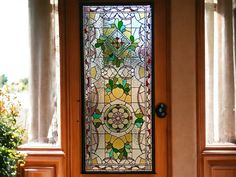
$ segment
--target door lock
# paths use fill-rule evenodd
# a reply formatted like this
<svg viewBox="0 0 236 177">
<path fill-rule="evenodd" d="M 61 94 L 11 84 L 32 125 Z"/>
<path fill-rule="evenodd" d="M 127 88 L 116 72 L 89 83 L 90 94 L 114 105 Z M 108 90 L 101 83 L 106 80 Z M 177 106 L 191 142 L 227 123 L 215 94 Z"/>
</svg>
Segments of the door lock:
<svg viewBox="0 0 236 177">
<path fill-rule="evenodd" d="M 159 103 L 156 108 L 155 111 L 158 117 L 161 118 L 165 118 L 167 115 L 167 108 L 166 104 L 162 103 Z"/>
</svg>

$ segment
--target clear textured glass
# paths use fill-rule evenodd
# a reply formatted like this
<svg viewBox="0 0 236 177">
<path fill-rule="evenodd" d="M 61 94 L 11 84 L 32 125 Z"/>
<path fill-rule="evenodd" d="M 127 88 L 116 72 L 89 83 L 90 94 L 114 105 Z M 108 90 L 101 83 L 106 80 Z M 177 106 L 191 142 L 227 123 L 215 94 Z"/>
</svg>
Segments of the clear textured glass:
<svg viewBox="0 0 236 177">
<path fill-rule="evenodd" d="M 105 6 L 83 6 L 83 42 L 84 88 L 84 109 L 85 113 L 84 120 L 84 142 L 85 172 L 138 172 L 140 171 L 151 172 L 153 163 L 152 122 L 152 24 L 151 5 L 137 5 L 111 6 L 107 5 Z"/>
<path fill-rule="evenodd" d="M 59 117 L 60 93 L 59 48 L 59 37 L 57 4 L 57 0 L 46 1 L 10 0 L 8 1 L 2 1 L 0 8 L 0 19 L 1 23 L 0 34 L 0 46 L 1 50 L 0 55 L 0 89 L 7 90 L 13 95 L 15 95 L 21 104 L 21 111 L 18 123 L 26 129 L 25 144 L 24 146 L 38 146 L 59 145 L 60 143 L 59 137 L 60 133 Z"/>
<path fill-rule="evenodd" d="M 235 49 L 236 5 L 236 0 L 231 0 L 227 1 L 221 0 L 207 0 L 205 3 L 205 99 L 206 107 L 206 145 L 236 145 L 236 132 L 235 109 L 235 91 L 236 87 L 235 62 Z"/>
</svg>

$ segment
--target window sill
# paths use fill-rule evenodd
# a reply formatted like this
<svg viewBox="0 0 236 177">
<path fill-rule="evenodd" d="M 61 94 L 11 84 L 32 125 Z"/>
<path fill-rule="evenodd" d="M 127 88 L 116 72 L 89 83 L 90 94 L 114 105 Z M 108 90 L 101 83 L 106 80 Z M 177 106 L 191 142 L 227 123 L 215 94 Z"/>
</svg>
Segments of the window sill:
<svg viewBox="0 0 236 177">
<path fill-rule="evenodd" d="M 28 155 L 41 156 L 48 156 L 46 155 L 55 156 L 65 156 L 65 154 L 62 150 L 56 149 L 43 149 L 37 148 L 39 149 L 20 149 L 17 151 L 24 153 Z"/>
<path fill-rule="evenodd" d="M 236 147 L 233 147 L 235 148 L 230 150 L 230 149 L 213 150 L 204 150 L 202 153 L 202 155 L 205 155 L 203 156 L 208 155 L 236 155 Z"/>
</svg>

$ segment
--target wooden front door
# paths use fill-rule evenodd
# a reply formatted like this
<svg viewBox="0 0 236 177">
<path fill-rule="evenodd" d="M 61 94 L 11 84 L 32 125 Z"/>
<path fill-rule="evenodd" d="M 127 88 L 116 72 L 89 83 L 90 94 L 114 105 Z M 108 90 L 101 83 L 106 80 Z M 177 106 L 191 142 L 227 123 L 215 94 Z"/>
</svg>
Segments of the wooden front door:
<svg viewBox="0 0 236 177">
<path fill-rule="evenodd" d="M 63 2 L 63 14 L 64 20 L 63 24 L 65 35 L 64 41 L 68 84 L 69 114 L 65 137 L 67 144 L 65 150 L 66 154 L 67 174 L 71 176 L 89 176 L 93 177 L 108 176 L 114 177 L 123 176 L 137 176 L 168 177 L 170 165 L 169 130 L 170 117 L 169 94 L 169 77 L 168 44 L 167 5 L 165 0 L 151 1 L 133 1 L 128 3 L 122 0 L 118 2 L 98 2 L 69 0 Z M 159 116 L 156 115 L 159 110 Z"/>
</svg>

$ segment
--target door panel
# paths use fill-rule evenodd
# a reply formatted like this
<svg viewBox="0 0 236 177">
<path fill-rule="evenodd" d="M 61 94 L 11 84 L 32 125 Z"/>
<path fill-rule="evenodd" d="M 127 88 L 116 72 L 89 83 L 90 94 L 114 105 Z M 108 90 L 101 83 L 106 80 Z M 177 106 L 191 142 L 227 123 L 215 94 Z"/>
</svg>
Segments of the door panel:
<svg viewBox="0 0 236 177">
<path fill-rule="evenodd" d="M 60 151 L 54 151 L 42 150 L 42 148 L 40 152 L 40 150 L 34 151 L 27 151 L 28 155 L 27 154 L 26 164 L 20 168 L 18 172 L 20 177 L 39 177 L 37 176 L 44 177 L 63 177 L 65 176 L 64 157 L 64 153 Z"/>
<path fill-rule="evenodd" d="M 206 177 L 235 177 L 236 173 L 236 157 L 233 155 L 229 155 L 229 153 L 226 157 L 225 154 L 216 155 L 210 154 L 212 155 L 205 155 L 203 158 L 203 176 Z"/>
<path fill-rule="evenodd" d="M 67 66 L 70 70 L 68 72 L 68 82 L 70 83 L 70 87 L 68 91 L 68 97 L 71 101 L 70 102 L 69 111 L 70 113 L 68 125 L 68 147 L 67 162 L 69 170 L 68 171 L 69 176 L 83 176 L 90 177 L 109 176 L 113 177 L 124 176 L 167 177 L 168 174 L 167 165 L 170 169 L 170 162 L 168 166 L 168 156 L 170 156 L 170 151 L 167 146 L 169 141 L 168 137 L 170 136 L 169 130 L 170 114 L 169 100 L 168 93 L 169 89 L 168 70 L 169 63 L 167 59 L 168 57 L 168 50 L 167 35 L 168 35 L 166 18 L 167 8 L 166 1 L 160 0 L 153 2 L 153 54 L 152 58 L 153 62 L 152 66 L 154 71 L 153 76 L 154 80 L 153 81 L 153 109 L 160 102 L 167 104 L 167 118 L 160 119 L 154 114 L 155 123 L 152 129 L 154 131 L 152 145 L 155 149 L 155 154 L 153 154 L 154 168 L 153 166 L 154 174 L 147 174 L 151 172 L 141 172 L 145 174 L 106 174 L 105 170 L 102 174 L 92 174 L 84 174 L 82 166 L 85 165 L 84 161 L 87 157 L 82 157 L 84 144 L 82 139 L 86 137 L 87 138 L 83 132 L 85 120 L 85 107 L 83 107 L 83 93 L 86 93 L 86 89 L 84 89 L 83 83 L 87 83 L 81 75 L 87 75 L 83 71 L 87 69 L 82 65 L 84 58 L 82 50 L 85 45 L 80 39 L 83 39 L 81 29 L 82 12 L 79 7 L 84 1 L 69 0 L 64 2 L 65 6 L 66 42 L 65 40 L 67 62 Z M 95 118 L 100 119 L 101 110 L 97 111 L 98 115 L 94 114 L 95 111 L 96 114 L 96 108 L 91 114 L 90 118 Z M 96 45 L 102 51 L 100 44 L 95 45 L 100 35 L 98 34 L 96 39 L 93 44 L 96 49 Z M 96 69 L 91 65 L 89 73 L 96 77 L 97 76 L 93 73 Z M 108 110 L 103 113 L 108 115 L 112 111 L 107 108 Z M 105 83 L 104 88 L 109 82 L 109 78 L 108 80 L 104 80 Z M 103 126 L 98 123 L 97 127 Z M 133 4 L 138 1 L 132 1 Z M 106 128 L 110 126 L 105 124 Z M 141 4 L 139 0 L 137 4 Z M 104 148 L 106 152 L 108 148 Z M 121 0 L 120 3 L 125 1 Z M 133 123 L 135 125 L 135 119 Z M 109 153 L 105 154 L 109 156 Z"/>
<path fill-rule="evenodd" d="M 45 177 L 43 176 L 51 177 L 55 177 L 55 172 L 53 167 L 45 167 L 45 168 L 40 167 L 38 168 L 24 169 L 24 176 L 27 177 Z"/>
</svg>

